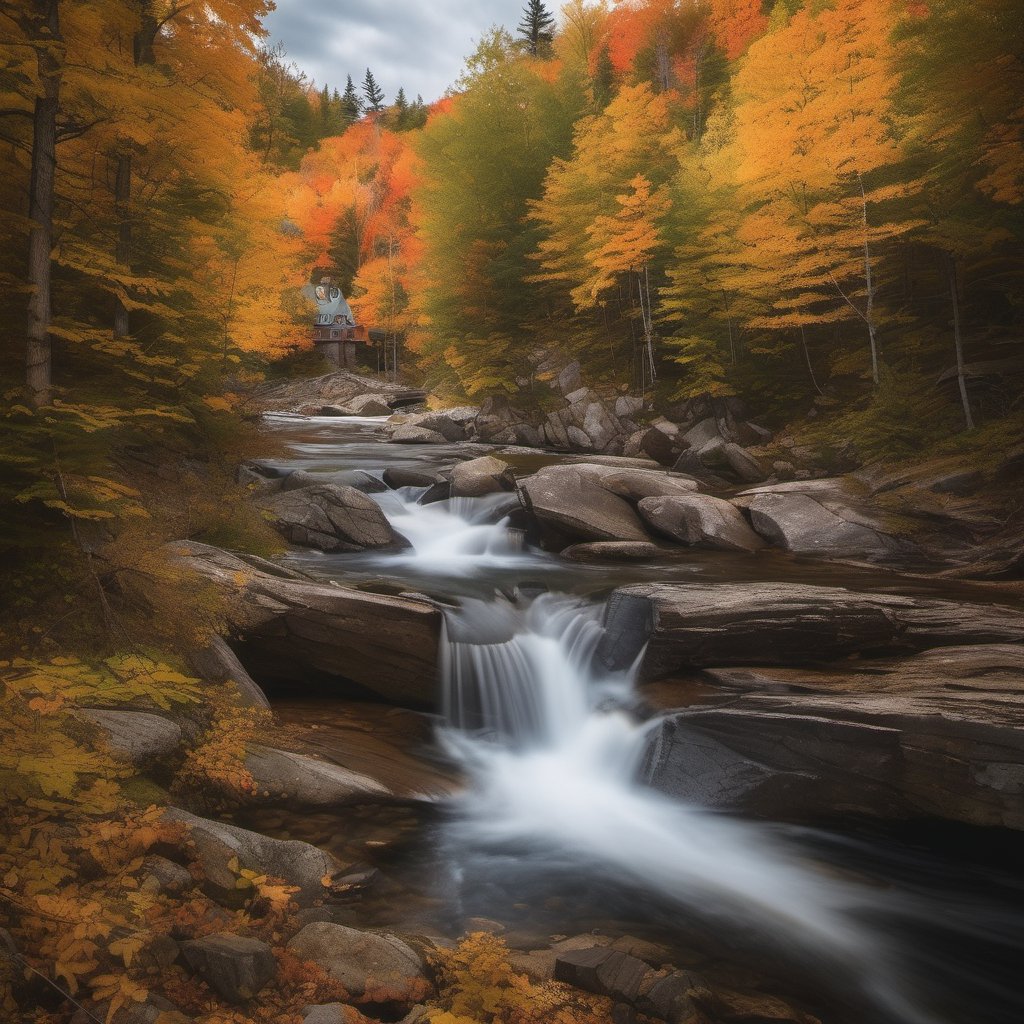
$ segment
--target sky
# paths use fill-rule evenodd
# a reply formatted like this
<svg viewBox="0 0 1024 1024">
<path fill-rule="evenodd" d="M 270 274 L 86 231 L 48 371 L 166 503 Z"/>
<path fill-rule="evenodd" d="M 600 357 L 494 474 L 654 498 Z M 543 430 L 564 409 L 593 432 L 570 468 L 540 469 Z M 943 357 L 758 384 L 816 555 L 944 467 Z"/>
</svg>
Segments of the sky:
<svg viewBox="0 0 1024 1024">
<path fill-rule="evenodd" d="M 466 57 L 472 53 L 478 40 L 496 23 L 514 31 L 521 17 L 524 0 L 276 0 L 277 9 L 265 19 L 268 46 L 282 41 L 290 59 L 320 86 L 344 88 L 347 73 L 359 87 L 369 66 L 390 103 L 401 85 L 411 101 L 420 93 L 428 103 L 441 97 L 459 76 Z"/>
</svg>

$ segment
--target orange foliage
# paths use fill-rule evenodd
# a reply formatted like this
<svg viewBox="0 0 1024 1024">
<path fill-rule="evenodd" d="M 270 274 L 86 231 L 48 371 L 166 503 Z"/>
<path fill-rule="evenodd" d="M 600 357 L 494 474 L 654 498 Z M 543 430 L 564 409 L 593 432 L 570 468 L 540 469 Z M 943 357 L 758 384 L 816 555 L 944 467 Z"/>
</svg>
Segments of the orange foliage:
<svg viewBox="0 0 1024 1024">
<path fill-rule="evenodd" d="M 742 55 L 752 40 L 764 33 L 768 25 L 768 19 L 762 12 L 762 0 L 710 0 L 710 26 L 718 44 L 729 59 L 735 59 Z"/>
</svg>

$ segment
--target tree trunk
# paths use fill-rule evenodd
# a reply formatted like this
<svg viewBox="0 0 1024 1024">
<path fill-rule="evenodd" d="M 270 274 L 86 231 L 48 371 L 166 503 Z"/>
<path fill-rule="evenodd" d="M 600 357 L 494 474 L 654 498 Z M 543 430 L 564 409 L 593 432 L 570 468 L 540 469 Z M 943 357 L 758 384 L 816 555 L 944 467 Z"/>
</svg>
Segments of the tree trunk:
<svg viewBox="0 0 1024 1024">
<path fill-rule="evenodd" d="M 32 289 L 28 305 L 26 359 L 26 385 L 30 404 L 36 408 L 48 405 L 52 398 L 52 352 L 50 335 L 54 197 L 56 170 L 56 127 L 63 67 L 63 52 L 59 24 L 59 0 L 38 0 L 33 5 L 37 26 L 35 42 L 40 87 L 34 107 L 32 156 L 29 191 L 29 217 L 32 225 L 29 238 L 27 280 Z"/>
<path fill-rule="evenodd" d="M 115 250 L 115 258 L 119 271 L 127 275 L 130 270 L 131 242 L 131 224 L 129 207 L 131 190 L 132 158 L 130 153 L 122 153 L 118 155 L 115 183 L 115 209 L 118 222 L 118 235 Z M 129 313 L 123 301 L 117 297 L 114 316 L 114 338 L 125 338 L 130 334 Z"/>
<path fill-rule="evenodd" d="M 955 257 L 951 254 L 947 254 L 947 266 L 952 302 L 955 351 L 956 355 L 957 378 L 966 425 L 966 429 L 971 430 L 975 427 L 964 375 L 964 362 L 960 319 L 956 264 Z"/>
<path fill-rule="evenodd" d="M 858 179 L 862 200 L 862 215 L 864 238 L 866 297 L 866 310 L 864 319 L 868 328 L 871 354 L 872 378 L 875 386 L 879 385 L 879 374 L 876 329 L 873 315 L 874 307 L 874 288 L 868 228 L 867 203 L 865 190 L 862 175 L 858 171 Z"/>
<path fill-rule="evenodd" d="M 806 363 L 809 373 L 811 381 L 818 395 L 822 397 L 823 393 L 817 382 L 810 356 L 806 339 L 805 328 L 801 324 L 800 331 L 801 343 Z"/>
</svg>

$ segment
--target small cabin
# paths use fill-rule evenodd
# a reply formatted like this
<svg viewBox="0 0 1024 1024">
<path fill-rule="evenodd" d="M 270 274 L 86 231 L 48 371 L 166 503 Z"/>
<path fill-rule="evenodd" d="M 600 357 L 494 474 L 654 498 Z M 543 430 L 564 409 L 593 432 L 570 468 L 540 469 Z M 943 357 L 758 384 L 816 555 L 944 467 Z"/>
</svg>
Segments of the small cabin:
<svg viewBox="0 0 1024 1024">
<path fill-rule="evenodd" d="M 314 298 L 318 309 L 312 333 L 313 344 L 333 363 L 340 368 L 356 369 L 356 345 L 369 345 L 371 341 L 368 328 L 355 323 L 352 311 L 340 288 L 336 287 L 330 277 L 323 277 L 314 290 Z"/>
</svg>

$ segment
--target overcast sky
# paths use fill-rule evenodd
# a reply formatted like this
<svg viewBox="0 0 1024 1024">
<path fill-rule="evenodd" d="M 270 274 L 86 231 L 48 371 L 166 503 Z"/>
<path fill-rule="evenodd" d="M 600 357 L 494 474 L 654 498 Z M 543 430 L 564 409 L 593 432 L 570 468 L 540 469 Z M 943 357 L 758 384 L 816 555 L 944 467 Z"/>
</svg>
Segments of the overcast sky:
<svg viewBox="0 0 1024 1024">
<path fill-rule="evenodd" d="M 290 58 L 318 84 L 343 89 L 347 73 L 359 86 L 369 66 L 390 102 L 401 85 L 411 101 L 419 93 L 428 103 L 438 98 L 456 81 L 466 57 L 474 50 L 476 42 L 495 23 L 514 30 L 520 19 L 524 0 L 276 0 L 277 8 L 264 22 L 269 32 L 268 45 L 282 41 Z"/>
</svg>

